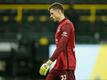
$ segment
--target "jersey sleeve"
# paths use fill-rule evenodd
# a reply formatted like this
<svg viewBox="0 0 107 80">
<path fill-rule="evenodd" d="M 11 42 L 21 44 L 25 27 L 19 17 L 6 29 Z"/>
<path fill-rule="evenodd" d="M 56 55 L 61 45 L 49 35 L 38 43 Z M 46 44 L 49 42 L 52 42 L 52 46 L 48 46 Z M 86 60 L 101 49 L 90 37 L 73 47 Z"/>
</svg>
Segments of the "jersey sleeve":
<svg viewBox="0 0 107 80">
<path fill-rule="evenodd" d="M 60 38 L 58 45 L 50 59 L 50 60 L 54 61 L 56 58 L 57 60 L 57 58 L 64 49 L 66 48 L 68 41 L 71 30 L 71 29 L 69 25 L 64 25 L 62 28 L 61 40 Z"/>
</svg>

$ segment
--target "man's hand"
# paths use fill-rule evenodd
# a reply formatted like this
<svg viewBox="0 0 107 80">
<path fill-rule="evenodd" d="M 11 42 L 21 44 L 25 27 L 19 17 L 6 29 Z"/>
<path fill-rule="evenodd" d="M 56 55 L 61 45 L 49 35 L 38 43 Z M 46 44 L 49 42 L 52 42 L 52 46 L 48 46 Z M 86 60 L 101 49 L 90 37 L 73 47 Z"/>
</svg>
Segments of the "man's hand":
<svg viewBox="0 0 107 80">
<path fill-rule="evenodd" d="M 51 64 L 53 63 L 51 62 L 53 61 L 49 60 L 41 66 L 39 72 L 41 75 L 45 76 L 47 73 Z"/>
</svg>

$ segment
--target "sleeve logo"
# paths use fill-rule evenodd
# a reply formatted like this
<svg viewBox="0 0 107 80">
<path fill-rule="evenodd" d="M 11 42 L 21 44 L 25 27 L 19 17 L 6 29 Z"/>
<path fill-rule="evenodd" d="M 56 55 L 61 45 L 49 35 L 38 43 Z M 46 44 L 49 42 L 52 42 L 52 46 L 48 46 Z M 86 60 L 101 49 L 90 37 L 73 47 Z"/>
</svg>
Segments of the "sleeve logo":
<svg viewBox="0 0 107 80">
<path fill-rule="evenodd" d="M 63 36 L 68 37 L 68 36 L 67 32 L 63 32 L 62 35 Z"/>
</svg>

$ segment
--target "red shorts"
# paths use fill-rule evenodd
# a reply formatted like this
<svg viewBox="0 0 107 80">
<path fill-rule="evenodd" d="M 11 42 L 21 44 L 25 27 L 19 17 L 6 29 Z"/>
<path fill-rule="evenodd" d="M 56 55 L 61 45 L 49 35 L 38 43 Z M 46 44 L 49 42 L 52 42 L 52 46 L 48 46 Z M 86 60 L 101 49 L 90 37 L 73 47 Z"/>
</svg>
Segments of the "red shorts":
<svg viewBox="0 0 107 80">
<path fill-rule="evenodd" d="M 74 71 L 70 70 L 54 70 L 54 69 L 50 71 L 45 80 L 75 80 L 75 78 Z"/>
</svg>

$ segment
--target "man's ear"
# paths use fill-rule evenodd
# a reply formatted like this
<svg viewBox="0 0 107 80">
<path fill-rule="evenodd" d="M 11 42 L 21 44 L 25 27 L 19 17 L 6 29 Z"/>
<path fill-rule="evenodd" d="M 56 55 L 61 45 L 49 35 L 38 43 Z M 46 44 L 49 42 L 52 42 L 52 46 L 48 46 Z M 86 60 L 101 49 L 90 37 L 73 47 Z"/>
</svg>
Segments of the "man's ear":
<svg viewBox="0 0 107 80">
<path fill-rule="evenodd" d="M 61 11 L 62 10 L 57 10 L 60 15 Z"/>
</svg>

